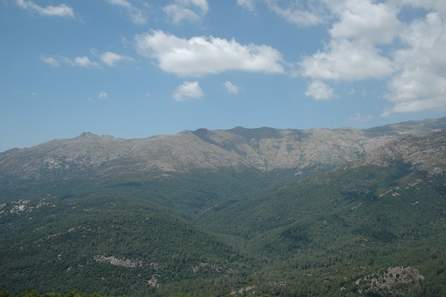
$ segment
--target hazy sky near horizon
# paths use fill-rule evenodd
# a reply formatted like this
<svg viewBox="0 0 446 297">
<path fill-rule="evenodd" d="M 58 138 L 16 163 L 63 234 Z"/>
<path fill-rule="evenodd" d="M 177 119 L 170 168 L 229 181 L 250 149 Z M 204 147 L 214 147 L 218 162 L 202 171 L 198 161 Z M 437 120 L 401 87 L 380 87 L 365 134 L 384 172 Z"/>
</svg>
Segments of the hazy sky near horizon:
<svg viewBox="0 0 446 297">
<path fill-rule="evenodd" d="M 0 0 L 0 151 L 32 145 L 56 138 L 74 137 L 84 131 L 130 138 L 177 132 L 205 127 L 211 129 L 220 128 L 269 126 L 278 128 L 347 127 L 370 127 L 394 122 L 444 116 L 446 109 L 446 1 L 430 0 L 339 0 L 89 0 Z"/>
</svg>

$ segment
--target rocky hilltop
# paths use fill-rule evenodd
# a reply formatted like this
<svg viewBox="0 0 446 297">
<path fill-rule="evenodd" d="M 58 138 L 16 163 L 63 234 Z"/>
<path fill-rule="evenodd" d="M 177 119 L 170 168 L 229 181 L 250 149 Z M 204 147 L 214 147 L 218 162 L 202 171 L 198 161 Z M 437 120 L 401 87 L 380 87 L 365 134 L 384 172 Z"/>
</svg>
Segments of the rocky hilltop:
<svg viewBox="0 0 446 297">
<path fill-rule="evenodd" d="M 379 165 L 397 160 L 406 162 L 425 170 L 437 172 L 445 166 L 439 166 L 438 158 L 445 160 L 446 133 L 442 129 L 446 127 L 446 118 L 417 122 L 409 122 L 362 130 L 356 129 L 311 129 L 307 130 L 263 128 L 249 129 L 238 127 L 228 130 L 214 130 L 200 129 L 167 136 L 158 136 L 140 139 L 124 139 L 87 133 L 71 139 L 55 140 L 29 148 L 10 150 L 0 154 L 0 175 L 4 177 L 37 178 L 54 174 L 80 174 L 87 171 L 102 175 L 146 173 L 161 174 L 192 171 L 197 169 L 250 168 L 262 171 L 270 171 L 278 169 L 291 169 L 302 170 L 315 167 L 328 168 L 356 162 Z"/>
</svg>

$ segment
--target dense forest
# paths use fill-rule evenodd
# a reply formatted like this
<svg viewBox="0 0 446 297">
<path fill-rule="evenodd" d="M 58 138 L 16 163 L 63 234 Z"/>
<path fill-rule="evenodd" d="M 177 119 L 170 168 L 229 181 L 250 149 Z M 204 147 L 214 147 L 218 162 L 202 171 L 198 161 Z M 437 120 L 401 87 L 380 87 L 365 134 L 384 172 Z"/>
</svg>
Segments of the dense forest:
<svg viewBox="0 0 446 297">
<path fill-rule="evenodd" d="M 2 205 L 1 285 L 12 294 L 20 294 L 27 289 L 36 289 L 40 292 L 65 292 L 76 289 L 87 294 L 170 296 L 185 293 L 197 296 L 256 295 L 275 296 L 357 296 L 362 289 L 356 282 L 374 274 L 381 274 L 391 267 L 401 267 L 403 276 L 407 272 L 414 286 L 408 290 L 415 296 L 443 296 L 446 289 L 446 254 L 444 250 L 446 223 L 446 177 L 430 176 L 401 165 L 385 168 L 365 167 L 312 174 L 290 182 L 290 175 L 285 172 L 254 178 L 253 173 L 221 172 L 182 176 L 155 184 L 150 181 L 107 183 L 82 186 L 83 191 L 58 196 L 64 189 L 56 187 L 43 199 L 11 201 Z M 186 195 L 207 197 L 209 206 L 202 205 L 197 209 L 192 200 L 182 201 Z M 258 181 L 263 178 L 276 179 L 277 184 L 251 186 L 250 179 Z M 162 198 L 163 206 L 146 197 L 147 193 Z M 392 294 L 401 286 L 396 279 Z M 224 181 L 221 190 L 214 184 L 218 181 Z M 168 204 L 178 206 L 174 213 Z"/>
</svg>

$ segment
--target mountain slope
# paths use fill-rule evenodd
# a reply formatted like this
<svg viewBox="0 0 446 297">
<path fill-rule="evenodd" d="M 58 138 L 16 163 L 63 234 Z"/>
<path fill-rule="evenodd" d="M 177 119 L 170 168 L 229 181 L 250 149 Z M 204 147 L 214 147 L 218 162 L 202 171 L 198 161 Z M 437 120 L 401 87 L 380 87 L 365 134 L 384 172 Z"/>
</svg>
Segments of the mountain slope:
<svg viewBox="0 0 446 297">
<path fill-rule="evenodd" d="M 186 172 L 197 169 L 242 168 L 251 168 L 263 171 L 269 171 L 279 169 L 302 169 L 320 166 L 332 167 L 361 159 L 382 146 L 407 135 L 420 136 L 434 132 L 445 125 L 446 119 L 422 122 L 416 124 L 411 122 L 365 130 L 345 129 L 318 129 L 302 130 L 262 128 L 256 129 L 235 128 L 230 130 L 211 130 L 202 129 L 192 132 L 184 132 L 170 136 L 160 136 L 143 139 L 132 139 L 128 140 L 85 133 L 73 139 L 56 140 L 27 149 L 15 149 L 0 154 L 0 176 L 38 179 L 67 175 L 72 176 L 85 174 L 87 172 L 103 176 L 114 175 L 122 176 L 138 173 L 152 173 L 156 174 Z"/>
<path fill-rule="evenodd" d="M 273 296 L 414 296 L 421 297 L 444 296 L 446 292 L 446 255 L 443 248 L 446 243 L 446 130 L 442 130 L 445 118 L 433 121 L 404 123 L 364 130 L 343 129 L 281 130 L 271 128 L 185 131 L 177 135 L 128 140 L 87 133 L 73 139 L 57 140 L 31 148 L 7 151 L 0 155 L 0 287 L 16 292 L 34 287 L 42 291 L 65 291 L 73 289 L 119 295 L 173 296 L 178 293 L 188 293 L 194 296 L 258 295 Z M 369 282 L 375 278 L 390 280 L 394 285 L 378 291 Z M 401 279 L 393 279 L 388 274 L 397 271 Z M 409 278 L 414 284 L 400 283 Z"/>
<path fill-rule="evenodd" d="M 248 260 L 241 257 L 237 251 L 219 241 L 217 237 L 202 231 L 170 213 L 152 206 L 145 201 L 116 199 L 92 193 L 89 197 L 83 197 L 66 201 L 50 197 L 37 201 L 23 200 L 2 204 L 0 212 L 0 230 L 2 237 L 0 251 L 0 286 L 15 291 L 30 289 L 66 291 L 76 289 L 88 292 L 98 291 L 115 294 L 125 294 L 129 292 L 149 293 L 159 287 L 187 280 L 199 283 L 203 275 L 216 281 L 223 275 L 231 276 L 240 274 Z"/>
</svg>

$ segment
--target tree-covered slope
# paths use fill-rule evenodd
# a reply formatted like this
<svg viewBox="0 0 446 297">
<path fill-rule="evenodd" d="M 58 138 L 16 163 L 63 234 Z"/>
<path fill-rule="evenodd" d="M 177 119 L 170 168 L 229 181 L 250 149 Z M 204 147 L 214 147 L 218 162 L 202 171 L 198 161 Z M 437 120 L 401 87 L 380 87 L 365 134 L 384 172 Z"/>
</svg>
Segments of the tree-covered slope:
<svg viewBox="0 0 446 297">
<path fill-rule="evenodd" d="M 77 289 L 89 292 L 168 295 L 178 292 L 218 295 L 253 287 L 255 292 L 283 296 L 361 296 L 355 281 L 391 267 L 414 267 L 424 278 L 422 290 L 416 296 L 440 296 L 446 292 L 444 287 L 446 258 L 443 247 L 446 242 L 446 178 L 442 175 L 430 175 L 399 162 L 387 167 L 366 166 L 318 172 L 291 182 L 288 172 L 262 178 L 276 180 L 276 185 L 269 187 L 244 187 L 234 181 L 221 186 L 226 196 L 215 196 L 222 203 L 201 212 L 194 212 L 195 206 L 182 207 L 162 206 L 146 188 L 140 189 L 134 184 L 106 184 L 81 194 L 62 198 L 50 196 L 30 201 L 12 201 L 2 204 L 1 223 L 3 238 L 0 253 L 2 260 L 2 286 L 14 291 L 29 288 L 37 288 L 43 291 L 62 291 Z M 216 175 L 196 173 L 196 178 L 180 179 L 157 189 L 163 198 L 179 202 L 183 194 L 199 197 L 205 202 L 203 191 L 208 183 L 216 185 Z M 253 183 L 247 174 L 236 175 L 239 182 Z M 181 184 L 185 192 L 168 191 L 175 183 Z M 153 184 L 151 190 L 157 193 Z"/>
<path fill-rule="evenodd" d="M 446 164 L 446 136 L 441 120 L 418 123 L 407 123 L 368 130 L 279 130 L 267 128 L 184 132 L 173 137 L 158 137 L 142 140 L 124 140 L 87 134 L 79 138 L 52 142 L 38 147 L 2 153 L 0 159 L 0 287 L 14 293 L 33 288 L 43 292 L 65 292 L 73 290 L 114 295 L 149 296 L 174 296 L 179 293 L 194 296 L 307 296 L 386 297 L 405 296 L 428 297 L 446 296 Z"/>
<path fill-rule="evenodd" d="M 2 236 L 0 251 L 0 286 L 15 291 L 31 288 L 62 291 L 76 289 L 91 292 L 98 292 L 118 294 L 150 292 L 185 280 L 199 283 L 204 274 L 207 279 L 217 279 L 224 275 L 229 278 L 242 272 L 247 261 L 235 250 L 221 242 L 214 236 L 207 233 L 164 210 L 158 209 L 143 201 L 124 200 L 96 194 L 77 200 L 60 200 L 49 197 L 38 201 L 22 200 L 1 204 L 0 229 Z"/>
<path fill-rule="evenodd" d="M 446 254 L 443 247 L 446 243 L 446 177 L 441 175 L 433 176 L 414 170 L 403 163 L 387 167 L 362 167 L 343 169 L 334 172 L 317 174 L 299 181 L 253 197 L 248 201 L 242 201 L 223 210 L 219 210 L 203 219 L 215 230 L 245 239 L 245 248 L 262 257 L 265 262 L 262 271 L 257 273 L 258 279 L 257 286 L 264 288 L 265 292 L 281 291 L 284 297 L 293 292 L 294 296 L 361 296 L 355 283 L 360 278 L 391 267 L 403 266 L 416 267 L 425 278 L 423 290 L 416 296 L 443 296 L 446 292 L 445 282 Z"/>
</svg>

